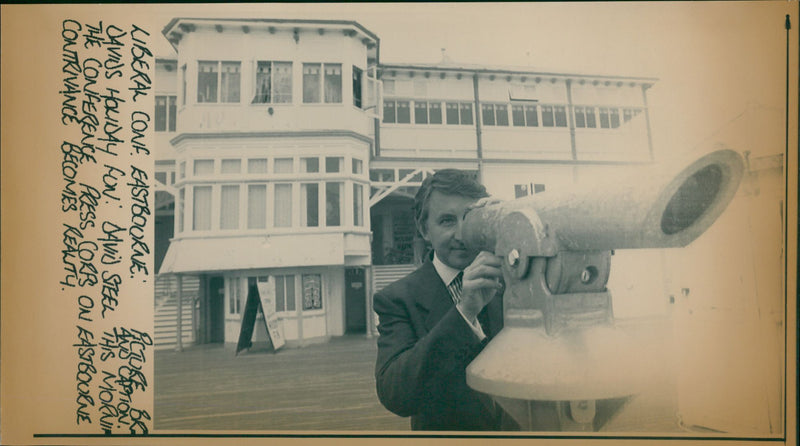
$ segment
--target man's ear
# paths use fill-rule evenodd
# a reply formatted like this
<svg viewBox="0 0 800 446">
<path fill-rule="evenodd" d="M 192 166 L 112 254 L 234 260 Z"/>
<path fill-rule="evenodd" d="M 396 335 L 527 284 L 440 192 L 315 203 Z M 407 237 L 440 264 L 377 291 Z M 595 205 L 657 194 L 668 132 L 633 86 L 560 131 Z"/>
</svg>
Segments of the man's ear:
<svg viewBox="0 0 800 446">
<path fill-rule="evenodd" d="M 421 222 L 417 221 L 416 224 L 417 229 L 422 237 L 424 241 L 430 242 L 429 236 L 427 230 L 427 223 L 426 225 L 427 220 L 424 221 L 426 222 Z"/>
</svg>

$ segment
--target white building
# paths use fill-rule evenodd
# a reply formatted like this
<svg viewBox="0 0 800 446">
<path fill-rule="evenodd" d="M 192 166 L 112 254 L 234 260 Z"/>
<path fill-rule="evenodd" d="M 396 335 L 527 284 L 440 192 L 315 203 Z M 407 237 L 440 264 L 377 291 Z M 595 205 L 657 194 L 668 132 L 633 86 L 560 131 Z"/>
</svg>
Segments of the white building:
<svg viewBox="0 0 800 446">
<path fill-rule="evenodd" d="M 160 182 L 157 200 L 156 261 L 160 276 L 157 288 L 157 343 L 167 347 L 179 324 L 183 342 L 237 342 L 248 287 L 265 275 L 274 278 L 278 321 L 288 343 L 297 345 L 374 329 L 370 302 L 373 289 L 410 270 L 423 257 L 424 244 L 416 235 L 410 206 L 419 183 L 433 170 L 452 167 L 474 171 L 493 195 L 506 199 L 562 187 L 580 179 L 653 160 L 646 92 L 656 79 L 452 64 L 381 64 L 379 37 L 356 22 L 327 20 L 197 19 L 175 18 L 162 31 L 177 51 L 177 58 L 157 60 L 156 84 L 157 176 Z M 184 297 L 182 318 L 174 310 L 177 294 Z M 256 331 L 256 341 L 266 334 Z"/>
</svg>

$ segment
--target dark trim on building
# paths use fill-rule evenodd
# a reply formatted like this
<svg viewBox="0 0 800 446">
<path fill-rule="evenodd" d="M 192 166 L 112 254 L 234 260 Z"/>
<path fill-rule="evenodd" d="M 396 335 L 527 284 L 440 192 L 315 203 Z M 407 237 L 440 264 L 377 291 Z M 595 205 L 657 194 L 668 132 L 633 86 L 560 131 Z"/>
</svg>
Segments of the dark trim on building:
<svg viewBox="0 0 800 446">
<path fill-rule="evenodd" d="M 372 145 L 373 140 L 366 136 L 356 132 L 345 130 L 312 130 L 310 131 L 288 131 L 266 132 L 221 132 L 199 133 L 181 133 L 169 141 L 174 146 L 185 140 L 194 139 L 211 139 L 234 138 L 268 138 L 291 137 L 341 137 L 357 139 Z"/>
<path fill-rule="evenodd" d="M 507 159 L 501 158 L 483 158 L 481 161 L 485 164 L 501 164 L 505 163 L 516 164 L 541 164 L 586 165 L 645 165 L 652 164 L 651 161 L 616 161 L 594 160 L 578 160 L 566 159 L 560 160 L 538 159 L 519 159 L 511 158 Z M 421 163 L 428 162 L 442 163 L 447 162 L 458 163 L 477 163 L 478 159 L 470 158 L 412 158 L 390 157 L 381 157 L 373 159 L 373 161 L 398 162 L 404 162 L 417 165 Z"/>
</svg>

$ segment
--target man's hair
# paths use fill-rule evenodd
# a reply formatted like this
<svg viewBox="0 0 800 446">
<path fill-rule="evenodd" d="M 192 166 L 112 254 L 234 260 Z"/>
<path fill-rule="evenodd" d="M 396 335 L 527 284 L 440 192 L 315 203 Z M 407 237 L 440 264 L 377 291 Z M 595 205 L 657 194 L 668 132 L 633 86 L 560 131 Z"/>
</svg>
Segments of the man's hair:
<svg viewBox="0 0 800 446">
<path fill-rule="evenodd" d="M 475 173 L 456 169 L 445 169 L 437 171 L 434 175 L 429 176 L 424 180 L 415 197 L 414 206 L 414 215 L 415 221 L 418 227 L 422 227 L 426 221 L 429 213 L 428 205 L 431 194 L 435 191 L 449 195 L 456 195 L 470 198 L 477 199 L 489 196 L 484 186 L 477 182 Z"/>
</svg>

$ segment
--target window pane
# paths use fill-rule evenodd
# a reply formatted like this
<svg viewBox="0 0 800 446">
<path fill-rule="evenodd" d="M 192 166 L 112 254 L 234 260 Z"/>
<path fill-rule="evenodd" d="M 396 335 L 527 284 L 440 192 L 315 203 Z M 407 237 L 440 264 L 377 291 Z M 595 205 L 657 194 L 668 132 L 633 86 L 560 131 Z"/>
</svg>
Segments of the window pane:
<svg viewBox="0 0 800 446">
<path fill-rule="evenodd" d="M 337 182 L 328 182 L 326 185 L 326 226 L 341 226 L 341 195 L 343 183 Z"/>
<path fill-rule="evenodd" d="M 608 109 L 606 108 L 600 108 L 600 127 L 603 128 L 608 128 L 610 127 L 610 123 Z"/>
<path fill-rule="evenodd" d="M 274 62 L 273 65 L 273 99 L 275 103 L 292 103 L 292 62 Z"/>
<path fill-rule="evenodd" d="M 166 131 L 167 125 L 167 96 L 155 96 L 155 106 L 154 129 L 156 131 Z"/>
<path fill-rule="evenodd" d="M 302 274 L 303 310 L 322 309 L 321 279 L 321 275 L 317 274 Z"/>
<path fill-rule="evenodd" d="M 334 173 L 342 171 L 343 161 L 344 157 L 326 157 L 326 173 Z"/>
<path fill-rule="evenodd" d="M 197 103 L 210 103 L 217 102 L 218 63 L 215 61 L 200 61 L 198 64 L 198 92 Z"/>
<path fill-rule="evenodd" d="M 427 102 L 421 101 L 415 101 L 414 110 L 415 124 L 427 124 L 428 122 L 427 106 Z"/>
<path fill-rule="evenodd" d="M 586 127 L 589 128 L 595 128 L 597 127 L 594 107 L 587 107 L 586 110 Z"/>
<path fill-rule="evenodd" d="M 181 68 L 181 90 L 182 96 L 181 95 L 182 102 L 181 100 L 182 105 L 186 105 L 186 101 L 187 83 L 186 74 L 187 66 L 184 64 Z"/>
<path fill-rule="evenodd" d="M 352 84 L 353 96 L 353 100 L 354 106 L 361 108 L 362 104 L 362 70 L 357 67 L 353 66 L 353 80 Z"/>
<path fill-rule="evenodd" d="M 315 227 L 319 226 L 319 189 L 318 184 L 314 183 L 301 184 L 301 198 L 302 202 L 301 206 L 301 222 L 302 226 Z"/>
<path fill-rule="evenodd" d="M 176 121 L 177 105 L 176 107 L 177 100 L 176 96 L 173 95 L 168 97 L 168 131 L 172 132 L 176 131 Z"/>
<path fill-rule="evenodd" d="M 186 162 L 184 161 L 182 161 L 179 166 L 179 174 L 181 179 L 184 178 L 185 178 L 186 172 Z"/>
<path fill-rule="evenodd" d="M 232 103 L 240 102 L 240 68 L 241 62 L 222 62 L 221 83 L 221 102 Z"/>
<path fill-rule="evenodd" d="M 397 123 L 410 123 L 410 106 L 409 101 L 397 101 Z"/>
<path fill-rule="evenodd" d="M 214 166 L 214 160 L 194 160 L 194 175 L 206 175 L 213 174 Z"/>
<path fill-rule="evenodd" d="M 619 111 L 618 109 L 612 109 L 610 115 L 610 120 L 611 128 L 618 128 L 620 124 Z"/>
<path fill-rule="evenodd" d="M 481 108 L 482 108 L 482 121 L 484 125 L 495 125 L 494 105 L 490 104 L 483 104 Z"/>
<path fill-rule="evenodd" d="M 193 230 L 211 230 L 211 210 L 212 186 L 195 186 L 193 192 Z"/>
<path fill-rule="evenodd" d="M 238 229 L 239 225 L 239 185 L 224 185 L 221 189 L 220 225 L 220 229 Z"/>
<path fill-rule="evenodd" d="M 546 127 L 554 127 L 553 107 L 551 106 L 542 106 L 542 125 Z"/>
<path fill-rule="evenodd" d="M 455 103 L 446 103 L 446 119 L 447 124 L 452 125 L 459 124 L 459 104 Z"/>
<path fill-rule="evenodd" d="M 352 173 L 357 174 L 362 174 L 363 172 L 363 163 L 361 160 L 353 158 L 352 161 Z"/>
<path fill-rule="evenodd" d="M 285 310 L 285 301 L 286 297 L 285 295 L 284 280 L 285 280 L 284 276 L 275 276 L 275 286 L 276 290 L 275 295 L 275 312 L 281 312 Z"/>
<path fill-rule="evenodd" d="M 295 311 L 296 307 L 295 300 L 296 302 L 295 283 L 295 277 L 296 276 L 292 275 L 285 276 L 285 284 L 286 294 L 285 292 L 286 300 L 286 307 L 287 311 Z"/>
<path fill-rule="evenodd" d="M 261 229 L 266 228 L 266 185 L 248 185 L 248 207 L 247 211 L 248 217 L 248 229 Z"/>
<path fill-rule="evenodd" d="M 342 85 L 341 64 L 324 64 L 325 74 L 325 103 L 342 103 Z"/>
<path fill-rule="evenodd" d="M 395 101 L 391 100 L 385 100 L 383 107 L 383 123 L 395 123 L 396 121 Z"/>
<path fill-rule="evenodd" d="M 578 128 L 585 128 L 586 125 L 585 120 L 585 115 L 583 107 L 575 107 L 574 110 L 575 127 Z"/>
<path fill-rule="evenodd" d="M 178 232 L 184 232 L 184 213 L 185 193 L 185 189 L 181 187 L 179 191 L 178 206 Z"/>
<path fill-rule="evenodd" d="M 523 106 L 519 105 L 512 105 L 512 121 L 514 126 L 525 126 L 525 118 L 524 113 Z"/>
<path fill-rule="evenodd" d="M 442 124 L 442 118 L 441 103 L 437 102 L 430 102 L 429 105 L 429 122 L 432 124 Z"/>
<path fill-rule="evenodd" d="M 263 173 L 267 173 L 267 159 L 248 159 L 248 174 Z"/>
<path fill-rule="evenodd" d="M 241 159 L 223 159 L 221 165 L 221 173 L 226 174 L 237 174 L 241 172 Z"/>
<path fill-rule="evenodd" d="M 474 121 L 473 120 L 473 107 L 471 103 L 460 103 L 460 116 L 461 124 L 466 125 L 472 125 Z"/>
<path fill-rule="evenodd" d="M 526 126 L 534 127 L 538 126 L 537 105 L 527 105 L 523 107 L 525 110 Z"/>
<path fill-rule="evenodd" d="M 301 164 L 301 172 L 309 172 L 313 173 L 315 172 L 319 172 L 319 158 L 316 157 L 312 158 L 300 158 Z"/>
<path fill-rule="evenodd" d="M 555 123 L 557 127 L 566 127 L 567 125 L 566 108 L 563 106 L 555 106 Z"/>
<path fill-rule="evenodd" d="M 363 209 L 363 186 L 359 184 L 353 184 L 353 204 L 354 226 L 364 226 Z"/>
<path fill-rule="evenodd" d="M 275 184 L 274 215 L 274 227 L 291 227 L 292 223 L 292 184 Z"/>
<path fill-rule="evenodd" d="M 508 115 L 508 109 L 506 104 L 496 104 L 495 107 L 496 117 L 496 121 L 498 126 L 509 126 Z"/>
<path fill-rule="evenodd" d="M 321 94 L 320 89 L 321 83 L 320 74 L 321 64 L 303 64 L 303 103 L 316 103 L 321 101 Z"/>
<path fill-rule="evenodd" d="M 274 161 L 274 173 L 293 173 L 293 158 L 276 158 Z"/>
<path fill-rule="evenodd" d="M 264 61 L 258 61 L 256 73 L 256 89 L 254 100 L 253 98 L 253 103 L 269 103 L 272 101 L 271 80 L 272 62 Z"/>
</svg>

